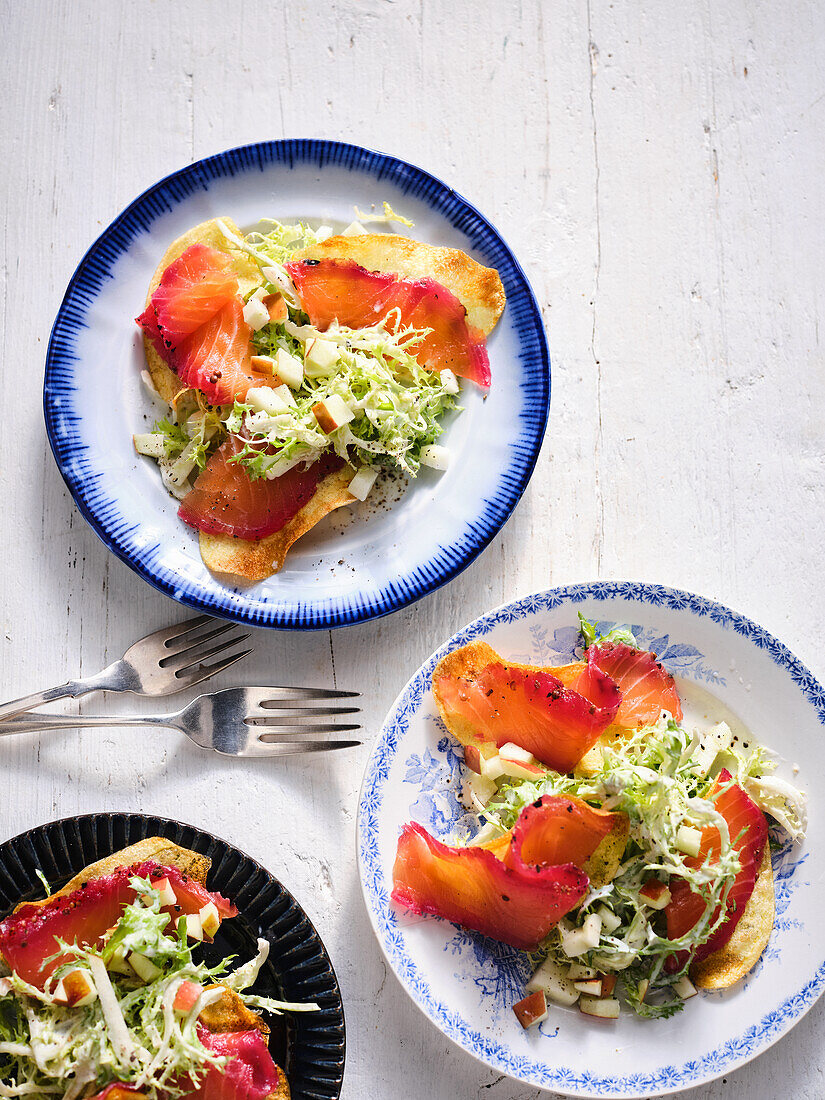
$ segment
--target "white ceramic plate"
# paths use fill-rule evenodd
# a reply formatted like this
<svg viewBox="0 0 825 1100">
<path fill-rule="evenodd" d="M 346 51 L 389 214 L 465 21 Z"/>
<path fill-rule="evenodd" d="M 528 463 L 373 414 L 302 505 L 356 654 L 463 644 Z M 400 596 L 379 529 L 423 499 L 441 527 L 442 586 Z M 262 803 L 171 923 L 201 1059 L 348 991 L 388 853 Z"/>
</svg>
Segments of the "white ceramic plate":
<svg viewBox="0 0 825 1100">
<path fill-rule="evenodd" d="M 320 140 L 290 140 L 240 147 L 192 164 L 159 182 L 133 202 L 92 246 L 73 276 L 54 326 L 47 359 L 43 404 L 54 457 L 79 508 L 107 546 L 151 584 L 190 607 L 261 626 L 319 628 L 355 623 L 394 611 L 449 581 L 470 563 L 501 528 L 527 485 L 544 433 L 550 398 L 550 372 L 546 340 L 536 300 L 515 258 L 491 223 L 440 180 L 401 160 L 355 146 Z M 470 382 L 462 385 L 462 415 L 451 415 L 444 438 L 453 458 L 444 475 L 426 469 L 403 494 L 394 487 L 366 507 L 340 509 L 292 547 L 282 572 L 252 586 L 231 586 L 211 575 L 202 562 L 196 533 L 177 517 L 177 503 L 164 490 L 155 463 L 134 455 L 132 433 L 148 430 L 159 414 L 139 380 L 145 357 L 134 317 L 142 311 L 150 278 L 171 241 L 201 221 L 226 214 L 247 230 L 266 217 L 343 225 L 354 219 L 354 205 L 379 208 L 385 199 L 416 223 L 411 235 L 429 243 L 459 247 L 500 272 L 508 305 L 488 344 L 493 382 L 487 400 Z"/>
<path fill-rule="evenodd" d="M 783 645 L 752 621 L 707 599 L 664 587 L 630 582 L 604 582 L 558 589 L 532 596 L 489 613 L 462 630 L 433 655 L 413 677 L 392 708 L 367 766 L 360 801 L 358 829 L 361 884 L 373 927 L 385 955 L 412 999 L 443 1033 L 481 1061 L 524 1082 L 580 1097 L 636 1097 L 660 1095 L 707 1082 L 751 1059 L 780 1038 L 813 1005 L 825 983 L 825 946 L 820 932 L 825 899 L 822 870 L 825 839 L 817 782 L 825 772 L 825 690 Z M 678 677 L 687 718 L 738 721 L 783 758 L 778 774 L 795 779 L 810 795 L 810 829 L 806 843 L 785 846 L 774 855 L 777 913 L 772 939 L 755 970 L 732 990 L 692 998 L 681 1013 L 665 1021 L 642 1020 L 626 1010 L 617 1021 L 592 1020 L 575 1009 L 552 1008 L 546 1023 L 525 1033 L 516 1020 L 511 1005 L 521 998 L 530 967 L 521 952 L 438 919 L 414 917 L 390 903 L 391 873 L 399 831 L 406 820 L 418 821 L 439 838 L 447 838 L 463 810 L 455 799 L 463 754 L 439 720 L 431 689 L 432 670 L 444 653 L 481 636 L 509 660 L 552 665 L 573 660 L 578 642 L 577 611 L 602 624 L 629 624 L 642 645 L 655 651 L 668 669 Z"/>
</svg>

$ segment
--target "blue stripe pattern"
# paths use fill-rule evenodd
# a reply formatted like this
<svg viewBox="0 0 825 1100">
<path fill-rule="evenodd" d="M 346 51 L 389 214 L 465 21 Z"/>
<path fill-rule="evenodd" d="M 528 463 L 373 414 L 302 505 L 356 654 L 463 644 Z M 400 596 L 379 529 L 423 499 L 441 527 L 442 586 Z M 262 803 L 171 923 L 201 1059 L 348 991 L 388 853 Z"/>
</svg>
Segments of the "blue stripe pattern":
<svg viewBox="0 0 825 1100">
<path fill-rule="evenodd" d="M 104 231 L 82 259 L 69 284 L 53 328 L 47 354 L 44 390 L 44 414 L 49 439 L 58 467 L 81 513 L 109 549 L 153 586 L 183 604 L 208 613 L 265 627 L 318 629 L 355 623 L 394 612 L 452 580 L 484 549 L 507 520 L 530 479 L 544 435 L 550 400 L 550 361 L 540 311 L 524 272 L 496 230 L 472 205 L 432 175 L 399 159 L 357 146 L 323 140 L 293 139 L 238 147 L 194 163 L 170 175 L 142 194 Z M 77 405 L 76 373 L 81 363 L 76 351 L 79 332 L 88 327 L 87 314 L 118 261 L 154 221 L 197 192 L 207 191 L 213 181 L 279 165 L 292 167 L 298 164 L 342 168 L 389 182 L 442 216 L 450 225 L 467 236 L 472 248 L 499 272 L 507 295 L 507 309 L 519 342 L 520 386 L 519 436 L 510 447 L 508 468 L 503 472 L 494 494 L 451 546 L 437 546 L 427 563 L 377 590 L 332 598 L 279 601 L 251 597 L 248 592 L 180 576 L 161 562 L 162 545 L 142 545 L 137 537 L 139 525 L 125 521 L 101 474 L 94 469 L 84 437 L 83 410 Z"/>
</svg>

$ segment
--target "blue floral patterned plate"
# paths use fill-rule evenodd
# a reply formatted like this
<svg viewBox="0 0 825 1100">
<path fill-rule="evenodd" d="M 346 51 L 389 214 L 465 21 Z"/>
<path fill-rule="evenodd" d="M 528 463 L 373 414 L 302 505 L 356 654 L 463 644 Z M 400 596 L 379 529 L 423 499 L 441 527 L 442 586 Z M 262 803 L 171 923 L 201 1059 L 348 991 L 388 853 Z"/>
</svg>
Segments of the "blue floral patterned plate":
<svg viewBox="0 0 825 1100">
<path fill-rule="evenodd" d="M 747 1062 L 785 1034 L 817 1000 L 825 983 L 825 944 L 820 931 L 825 898 L 821 855 L 825 837 L 818 797 L 818 778 L 825 773 L 825 690 L 790 651 L 757 624 L 711 600 L 664 587 L 632 582 L 602 582 L 549 590 L 494 610 L 461 630 L 423 665 L 395 701 L 364 773 L 358 820 L 359 861 L 364 897 L 379 944 L 411 998 L 444 1034 L 487 1065 L 524 1082 L 576 1097 L 642 1097 L 660 1095 L 705 1083 Z M 810 825 L 807 842 L 775 850 L 776 918 L 772 939 L 754 971 L 734 988 L 693 998 L 675 1018 L 645 1021 L 626 1010 L 617 1021 L 592 1020 L 575 1009 L 552 1008 L 547 1021 L 525 1033 L 511 1011 L 531 970 L 526 957 L 516 950 L 438 919 L 414 917 L 390 902 L 392 868 L 399 829 L 407 820 L 416 820 L 441 839 L 449 838 L 464 812 L 456 799 L 462 755 L 439 719 L 431 691 L 432 670 L 444 653 L 480 637 L 511 660 L 542 664 L 566 663 L 578 657 L 577 611 L 602 624 L 629 624 L 643 646 L 654 650 L 678 680 L 687 720 L 723 720 L 744 724 L 757 739 L 780 754 L 779 772 L 809 791 Z"/>
<path fill-rule="evenodd" d="M 54 325 L 47 357 L 44 390 L 46 426 L 56 462 L 80 510 L 107 547 L 147 581 L 177 601 L 208 613 L 268 627 L 322 628 L 364 621 L 397 610 L 451 580 L 481 552 L 506 521 L 529 481 L 544 433 L 550 400 L 550 369 L 546 339 L 537 302 L 517 261 L 492 224 L 446 184 L 402 160 L 355 146 L 324 140 L 284 140 L 239 147 L 189 165 L 156 184 L 128 206 L 91 247 L 72 278 Z M 453 461 L 443 475 L 427 469 L 402 493 L 395 484 L 360 507 L 339 509 L 294 545 L 280 574 L 253 585 L 234 586 L 209 573 L 201 560 L 197 534 L 177 517 L 177 502 L 164 490 L 155 464 L 134 454 L 132 434 L 148 430 L 163 411 L 153 405 L 139 379 L 145 356 L 134 317 L 142 311 L 150 279 L 169 244 L 190 227 L 222 214 L 249 229 L 266 217 L 346 224 L 353 219 L 355 205 L 380 208 L 384 200 L 416 222 L 411 235 L 425 242 L 461 248 L 500 272 L 508 305 L 488 344 L 493 382 L 487 399 L 471 383 L 462 386 L 462 411 L 444 426 Z"/>
</svg>

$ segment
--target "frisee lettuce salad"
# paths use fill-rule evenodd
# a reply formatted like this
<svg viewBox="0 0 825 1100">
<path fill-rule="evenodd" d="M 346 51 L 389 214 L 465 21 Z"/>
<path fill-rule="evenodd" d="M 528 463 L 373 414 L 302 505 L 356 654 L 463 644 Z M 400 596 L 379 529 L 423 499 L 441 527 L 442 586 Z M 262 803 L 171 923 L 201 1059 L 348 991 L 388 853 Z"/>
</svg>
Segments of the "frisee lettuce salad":
<svg viewBox="0 0 825 1100">
<path fill-rule="evenodd" d="M 13 972 L 0 979 L 0 1095 L 6 1097 L 60 1096 L 70 1100 L 95 1092 L 114 1081 L 133 1086 L 152 1100 L 186 1095 L 193 1086 L 179 1083 L 188 1076 L 195 1083 L 212 1066 L 222 1067 L 228 1060 L 206 1048 L 198 1036 L 197 1023 L 200 1012 L 223 995 L 221 988 L 207 988 L 217 981 L 235 991 L 248 1007 L 272 1013 L 319 1010 L 316 1004 L 293 1004 L 245 992 L 254 982 L 270 951 L 267 941 L 259 939 L 256 957 L 237 967 L 232 956 L 211 967 L 193 958 L 193 946 L 187 940 L 185 919 L 175 926 L 161 909 L 160 891 L 147 879 L 136 877 L 129 880 L 138 897 L 125 907 L 106 942 L 98 950 L 60 941 L 56 958 L 70 949 L 75 959 L 59 967 L 43 992 Z M 70 1007 L 57 1002 L 59 982 L 74 970 L 84 975 L 96 995 L 89 1003 Z M 187 1011 L 175 1007 L 176 994 L 187 981 L 201 990 Z M 123 961 L 133 958 L 144 976 Z"/>
<path fill-rule="evenodd" d="M 191 389 L 179 394 L 169 415 L 155 423 L 152 431 L 134 436 L 136 451 L 157 460 L 166 489 L 181 500 L 212 454 L 231 433 L 243 443 L 231 461 L 239 463 L 252 479 L 277 478 L 299 464 L 312 464 L 331 451 L 365 474 L 367 488 L 381 468 L 390 468 L 415 478 L 423 464 L 442 470 L 449 459 L 445 448 L 438 446 L 444 415 L 457 408 L 458 381 L 452 371 L 431 372 L 420 367 L 414 353 L 429 331 L 401 325 L 397 309 L 371 327 L 356 329 L 335 325 L 322 332 L 310 324 L 284 265 L 296 250 L 323 240 L 333 232 L 329 227 L 312 228 L 306 223 L 286 224 L 267 218 L 263 229 L 242 237 L 218 220 L 228 244 L 246 253 L 259 266 L 264 285 L 246 295 L 247 308 L 253 312 L 265 296 L 280 293 L 286 306 L 285 317 L 253 328 L 253 352 L 285 382 L 277 387 L 268 385 L 265 373 L 243 403 L 211 408 L 199 392 Z M 384 202 L 384 213 L 368 215 L 358 211 L 362 221 L 413 225 Z M 332 411 L 334 427 L 320 423 L 315 411 L 320 403 Z"/>
<path fill-rule="evenodd" d="M 709 795 L 736 784 L 795 841 L 805 835 L 807 799 L 792 783 L 771 775 L 775 765 L 764 748 L 735 737 L 724 722 L 705 730 L 691 729 L 663 711 L 656 722 L 600 744 L 596 762 L 565 775 L 548 769 L 539 780 L 502 777 L 495 782 L 496 790 L 472 816 L 477 830 L 469 845 L 489 843 L 513 828 L 522 811 L 544 795 L 572 795 L 603 809 L 627 814 L 630 833 L 619 867 L 611 882 L 593 887 L 580 905 L 557 924 L 533 958 L 536 970 L 526 992 L 542 989 L 549 1000 L 568 1005 L 585 998 L 588 982 L 620 986 L 627 1004 L 641 1017 L 660 1018 L 675 1014 L 696 991 L 688 976 L 689 957 L 680 968 L 667 973 L 665 961 L 707 942 L 727 916 L 724 904 L 741 866 L 726 820 L 716 809 Z M 683 878 L 705 901 L 704 913 L 682 938 L 668 940 L 660 906 L 653 908 L 641 891 L 653 879 L 666 885 L 672 876 Z M 638 646 L 628 627 L 619 627 L 600 637 L 595 625 L 579 616 L 584 648 L 602 641 Z M 702 828 L 715 825 L 720 837 L 720 851 L 696 867 Z M 719 788 L 716 781 L 723 769 L 732 777 Z M 586 1007 L 594 1015 L 609 1015 L 594 1003 Z M 601 990 L 588 1000 L 607 1003 Z M 611 1016 L 618 1012 L 617 1001 L 610 999 Z"/>
</svg>

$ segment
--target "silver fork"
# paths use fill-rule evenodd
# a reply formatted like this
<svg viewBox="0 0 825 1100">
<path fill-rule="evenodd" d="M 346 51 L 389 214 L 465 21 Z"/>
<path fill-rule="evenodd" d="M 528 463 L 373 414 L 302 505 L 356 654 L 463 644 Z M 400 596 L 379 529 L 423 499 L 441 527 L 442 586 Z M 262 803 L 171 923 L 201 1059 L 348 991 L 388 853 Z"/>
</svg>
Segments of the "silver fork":
<svg viewBox="0 0 825 1100">
<path fill-rule="evenodd" d="M 254 757 L 291 755 L 359 746 L 359 741 L 303 740 L 304 737 L 360 729 L 358 724 L 335 724 L 317 720 L 358 713 L 359 707 L 311 706 L 316 701 L 358 697 L 359 693 L 325 689 L 278 687 L 228 688 L 200 696 L 180 711 L 168 714 L 119 716 L 35 714 L 16 717 L 0 722 L 0 736 L 22 733 L 99 726 L 158 726 L 174 728 L 184 733 L 201 748 L 214 750 L 224 755 Z"/>
<path fill-rule="evenodd" d="M 251 652 L 251 648 L 229 654 L 230 649 L 249 637 L 249 633 L 238 633 L 234 623 L 222 621 L 203 615 L 155 632 L 134 643 L 120 659 L 94 675 L 0 704 L 0 719 L 4 719 L 58 699 L 68 697 L 76 698 L 87 693 L 102 690 L 157 696 L 172 694 L 195 685 L 228 668 Z"/>
</svg>

